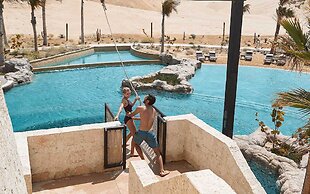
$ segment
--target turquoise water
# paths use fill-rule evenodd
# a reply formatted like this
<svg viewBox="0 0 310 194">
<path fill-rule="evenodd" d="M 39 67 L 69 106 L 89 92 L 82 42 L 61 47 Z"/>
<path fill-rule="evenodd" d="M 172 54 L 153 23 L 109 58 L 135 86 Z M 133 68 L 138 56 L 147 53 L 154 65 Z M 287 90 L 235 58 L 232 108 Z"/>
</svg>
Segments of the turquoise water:
<svg viewBox="0 0 310 194">
<path fill-rule="evenodd" d="M 45 65 L 43 66 L 57 66 L 66 65 L 85 64 L 103 62 L 112 62 L 119 61 L 119 56 L 118 58 L 117 52 L 113 51 L 106 51 L 104 52 L 98 52 L 77 58 L 72 59 L 63 61 L 64 62 L 57 63 L 53 63 Z M 133 55 L 128 51 L 119 51 L 120 53 L 121 59 L 124 61 L 134 61 L 147 60 L 144 58 L 137 57 Z"/>
<path fill-rule="evenodd" d="M 271 170 L 261 165 L 256 162 L 252 161 L 248 161 L 248 163 L 251 169 L 258 180 L 264 188 L 267 193 L 268 194 L 279 194 L 280 192 L 279 188 L 278 188 L 276 183 L 278 175 L 274 172 L 270 171 Z"/>
<path fill-rule="evenodd" d="M 5 94 L 8 107 L 15 131 L 20 131 L 77 125 L 98 122 L 103 122 L 104 112 L 103 106 L 105 102 L 109 103 L 113 112 L 117 111 L 121 98 L 120 85 L 124 75 L 120 67 L 103 67 L 105 68 L 84 69 L 36 74 L 34 81 L 30 84 L 14 88 Z M 310 74 L 301 74 L 287 71 L 249 67 L 241 66 L 239 73 L 238 92 L 235 125 L 235 134 L 248 134 L 254 131 L 257 127 L 257 123 L 255 120 L 255 113 L 259 111 L 261 119 L 271 126 L 270 118 L 271 103 L 276 93 L 299 87 L 310 89 Z M 203 65 L 201 69 L 197 71 L 196 76 L 190 80 L 195 89 L 194 93 L 189 95 L 164 92 L 147 91 L 157 95 L 157 101 L 156 106 L 160 109 L 167 115 L 173 115 L 190 113 L 194 114 L 216 129 L 221 130 L 222 124 L 223 101 L 225 82 L 226 66 L 222 65 Z M 290 134 L 298 127 L 302 126 L 305 122 L 295 109 L 284 109 L 288 112 L 285 117 L 285 122 L 282 130 L 284 134 Z M 157 65 L 143 66 L 126 66 L 129 76 L 144 75 L 159 70 L 163 66 Z M 146 92 L 140 92 L 140 96 L 146 94 Z"/>
</svg>

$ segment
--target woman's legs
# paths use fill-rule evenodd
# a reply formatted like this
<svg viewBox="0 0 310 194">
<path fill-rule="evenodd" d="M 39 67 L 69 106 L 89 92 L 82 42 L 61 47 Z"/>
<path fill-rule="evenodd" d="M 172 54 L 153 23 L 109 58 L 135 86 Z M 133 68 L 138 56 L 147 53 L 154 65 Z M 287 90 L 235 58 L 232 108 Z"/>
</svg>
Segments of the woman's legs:
<svg viewBox="0 0 310 194">
<path fill-rule="evenodd" d="M 126 144 L 130 137 L 132 137 L 133 137 L 136 132 L 136 127 L 133 120 L 131 118 L 126 124 L 128 128 L 130 131 L 131 132 L 127 135 L 126 140 Z M 135 144 L 133 140 L 133 138 L 132 138 L 131 145 L 131 149 L 130 154 L 133 155 L 134 155 L 134 152 Z"/>
</svg>

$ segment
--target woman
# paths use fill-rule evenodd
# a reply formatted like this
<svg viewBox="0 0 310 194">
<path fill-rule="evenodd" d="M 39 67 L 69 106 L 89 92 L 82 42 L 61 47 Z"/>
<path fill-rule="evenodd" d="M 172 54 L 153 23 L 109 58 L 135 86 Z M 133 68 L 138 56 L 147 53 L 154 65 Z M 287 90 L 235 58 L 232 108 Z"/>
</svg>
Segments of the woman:
<svg viewBox="0 0 310 194">
<path fill-rule="evenodd" d="M 122 91 L 123 92 L 123 96 L 122 101 L 119 108 L 118 112 L 114 120 L 118 120 L 119 118 L 119 116 L 123 108 L 124 108 L 125 112 L 127 113 L 131 113 L 134 105 L 140 98 L 138 95 L 132 103 L 129 99 L 131 95 L 131 92 L 130 88 L 126 87 L 124 87 Z M 130 131 L 126 138 L 126 144 L 130 138 L 131 137 L 133 137 L 136 132 L 136 127 L 133 120 L 139 120 L 139 118 L 135 118 L 129 117 L 126 115 L 124 119 L 124 124 L 126 124 Z M 131 145 L 130 157 L 134 157 L 139 156 L 134 154 L 134 147 L 135 147 L 133 139 L 132 138 Z"/>
</svg>

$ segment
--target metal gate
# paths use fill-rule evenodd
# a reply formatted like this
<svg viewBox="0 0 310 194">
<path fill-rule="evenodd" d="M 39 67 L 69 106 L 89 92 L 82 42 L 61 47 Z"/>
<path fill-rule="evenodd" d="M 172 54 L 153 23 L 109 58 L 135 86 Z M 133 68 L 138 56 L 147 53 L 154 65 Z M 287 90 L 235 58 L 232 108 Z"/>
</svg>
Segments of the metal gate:
<svg viewBox="0 0 310 194">
<path fill-rule="evenodd" d="M 157 138 L 160 148 L 159 146 L 162 155 L 163 161 L 164 164 L 166 160 L 166 142 L 167 128 L 167 124 L 164 118 L 165 116 L 160 110 L 155 107 L 154 107 L 157 113 Z"/>
<path fill-rule="evenodd" d="M 124 126 L 118 126 L 120 127 L 115 127 L 105 128 L 104 131 L 104 168 L 112 168 L 122 166 L 124 170 L 126 167 L 126 146 L 122 146 L 126 144 L 126 127 Z"/>
<path fill-rule="evenodd" d="M 122 146 L 127 144 L 126 143 L 126 126 L 122 125 L 122 126 L 113 127 L 105 128 L 104 131 L 104 169 L 117 167 L 122 166 L 124 170 L 125 168 L 126 170 L 126 146 Z M 105 103 L 105 114 L 104 118 L 105 122 L 110 122 L 114 121 L 114 116 L 108 105 L 108 104 Z"/>
</svg>

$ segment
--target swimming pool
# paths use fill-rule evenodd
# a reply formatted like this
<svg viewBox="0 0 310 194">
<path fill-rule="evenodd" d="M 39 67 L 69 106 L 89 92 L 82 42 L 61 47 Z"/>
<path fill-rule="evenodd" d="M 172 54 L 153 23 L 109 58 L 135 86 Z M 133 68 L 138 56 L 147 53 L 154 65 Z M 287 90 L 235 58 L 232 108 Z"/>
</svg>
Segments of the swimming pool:
<svg viewBox="0 0 310 194">
<path fill-rule="evenodd" d="M 271 170 L 267 168 L 260 164 L 256 162 L 251 160 L 252 161 L 248 161 L 248 164 L 251 169 L 258 180 L 264 188 L 267 194 L 279 194 L 280 192 L 279 188 L 278 188 L 276 183 L 278 176 L 275 172 L 269 171 Z"/>
<path fill-rule="evenodd" d="M 56 66 L 70 65 L 83 64 L 88 64 L 102 62 L 112 62 L 119 61 L 119 57 L 116 51 L 104 51 L 100 52 L 96 52 L 88 55 L 75 58 L 67 60 L 57 63 L 52 63 L 44 65 L 41 67 Z M 124 61 L 134 61 L 149 60 L 146 58 L 137 57 L 133 55 L 128 51 L 119 51 L 121 58 Z"/>
<path fill-rule="evenodd" d="M 121 94 L 120 89 L 121 81 L 124 77 L 121 67 L 102 67 L 104 68 L 82 69 L 36 74 L 34 81 L 30 84 L 14 88 L 6 93 L 5 96 L 15 132 L 16 131 L 21 131 L 78 125 L 91 123 L 102 122 L 104 117 L 104 102 L 109 103 L 114 113 L 117 111 L 121 98 Z M 254 131 L 257 127 L 257 123 L 255 120 L 255 113 L 259 111 L 261 119 L 271 126 L 270 118 L 271 103 L 276 93 L 299 87 L 310 89 L 310 75 L 305 73 L 301 74 L 287 71 L 240 66 L 239 74 L 238 91 L 234 134 L 248 134 Z M 189 81 L 193 84 L 195 90 L 193 94 L 188 95 L 154 91 L 140 92 L 140 96 L 150 92 L 156 94 L 158 99 L 156 105 L 163 112 L 167 115 L 174 115 L 192 113 L 216 129 L 221 130 L 222 122 L 226 67 L 223 65 L 203 65 L 201 69 L 197 71 L 196 76 Z M 290 135 L 294 130 L 303 125 L 305 121 L 301 120 L 297 111 L 293 109 L 286 109 L 285 122 L 282 130 L 284 134 Z M 144 75 L 162 69 L 161 65 L 126 66 L 129 76 Z"/>
</svg>

